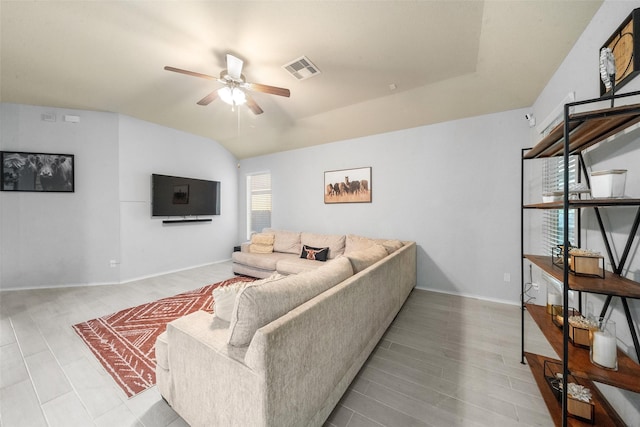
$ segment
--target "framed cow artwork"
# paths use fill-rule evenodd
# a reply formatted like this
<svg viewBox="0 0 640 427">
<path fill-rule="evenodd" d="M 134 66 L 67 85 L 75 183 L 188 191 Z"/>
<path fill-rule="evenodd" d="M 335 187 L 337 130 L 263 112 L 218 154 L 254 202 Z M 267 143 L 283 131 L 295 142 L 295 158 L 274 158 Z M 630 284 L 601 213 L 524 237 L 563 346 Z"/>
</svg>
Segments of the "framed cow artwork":
<svg viewBox="0 0 640 427">
<path fill-rule="evenodd" d="M 324 172 L 324 204 L 347 203 L 371 203 L 372 200 L 371 167 L 329 171 Z"/>
<path fill-rule="evenodd" d="M 0 151 L 0 171 L 1 177 L 0 190 L 7 191 L 52 192 L 74 192 L 74 155 L 66 154 L 58 154 Z"/>
</svg>

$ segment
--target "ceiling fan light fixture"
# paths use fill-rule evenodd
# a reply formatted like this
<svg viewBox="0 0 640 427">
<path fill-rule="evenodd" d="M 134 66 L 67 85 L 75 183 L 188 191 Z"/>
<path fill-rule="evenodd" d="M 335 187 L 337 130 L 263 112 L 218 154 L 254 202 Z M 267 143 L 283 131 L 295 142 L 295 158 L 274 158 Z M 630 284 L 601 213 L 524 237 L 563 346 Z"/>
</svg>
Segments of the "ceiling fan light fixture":
<svg viewBox="0 0 640 427">
<path fill-rule="evenodd" d="M 204 106 L 208 105 L 217 98 L 231 106 L 231 110 L 235 112 L 235 107 L 240 105 L 247 104 L 249 109 L 254 115 L 258 115 L 264 112 L 253 98 L 246 93 L 245 90 L 286 97 L 290 97 L 290 93 L 289 89 L 256 83 L 248 83 L 242 73 L 243 61 L 231 54 L 227 54 L 227 69 L 221 71 L 219 78 L 196 72 L 168 66 L 164 67 L 165 70 L 210 80 L 214 80 L 225 86 L 210 93 L 198 101 L 197 105 Z"/>
<path fill-rule="evenodd" d="M 221 100 L 226 103 L 232 106 L 237 105 L 242 105 L 246 103 L 246 96 L 244 92 L 240 89 L 236 87 L 230 87 L 226 86 L 218 90 L 218 94 Z"/>
</svg>

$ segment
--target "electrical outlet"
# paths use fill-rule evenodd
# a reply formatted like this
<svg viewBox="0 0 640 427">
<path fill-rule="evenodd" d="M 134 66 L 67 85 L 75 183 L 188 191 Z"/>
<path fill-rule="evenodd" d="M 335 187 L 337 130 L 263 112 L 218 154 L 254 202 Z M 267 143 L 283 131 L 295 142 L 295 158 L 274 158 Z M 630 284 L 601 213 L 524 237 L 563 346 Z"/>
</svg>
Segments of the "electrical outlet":
<svg viewBox="0 0 640 427">
<path fill-rule="evenodd" d="M 511 280 L 511 278 L 510 273 L 504 273 L 503 278 L 504 282 L 510 282 Z"/>
<path fill-rule="evenodd" d="M 115 268 L 117 265 L 117 261 L 115 260 L 111 260 L 109 261 L 109 265 L 111 268 Z"/>
<path fill-rule="evenodd" d="M 532 289 L 536 291 L 539 291 L 540 290 L 540 286 L 539 284 L 534 282 L 533 284 L 532 282 Z"/>
</svg>

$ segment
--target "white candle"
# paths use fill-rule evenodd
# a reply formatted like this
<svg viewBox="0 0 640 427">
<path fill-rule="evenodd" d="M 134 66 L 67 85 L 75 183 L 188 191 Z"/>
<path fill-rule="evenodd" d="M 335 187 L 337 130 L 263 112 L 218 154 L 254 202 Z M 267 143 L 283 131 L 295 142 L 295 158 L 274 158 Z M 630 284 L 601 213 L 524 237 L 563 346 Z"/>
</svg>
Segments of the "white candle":
<svg viewBox="0 0 640 427">
<path fill-rule="evenodd" d="M 553 305 L 562 306 L 562 300 L 561 295 L 557 293 L 549 292 L 548 295 L 547 306 L 547 310 L 548 314 L 555 314 L 557 313 L 552 313 L 552 307 Z"/>
<path fill-rule="evenodd" d="M 612 369 L 617 369 L 617 348 L 616 337 L 605 331 L 594 331 L 592 345 L 591 349 L 592 353 L 592 361 L 600 366 Z"/>
</svg>

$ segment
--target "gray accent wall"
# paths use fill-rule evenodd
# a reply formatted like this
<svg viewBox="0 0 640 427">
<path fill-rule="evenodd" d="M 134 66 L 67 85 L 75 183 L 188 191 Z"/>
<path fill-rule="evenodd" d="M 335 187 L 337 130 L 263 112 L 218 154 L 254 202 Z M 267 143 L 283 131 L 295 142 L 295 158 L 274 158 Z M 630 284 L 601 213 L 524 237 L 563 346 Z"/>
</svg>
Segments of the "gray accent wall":
<svg viewBox="0 0 640 427">
<path fill-rule="evenodd" d="M 0 289 L 14 289 L 119 283 L 228 259 L 236 240 L 237 218 L 237 159 L 219 144 L 211 140 L 118 114 L 2 103 L 0 107 L 0 150 L 75 154 L 75 193 L 0 192 Z M 164 225 L 161 218 L 151 218 L 150 193 L 152 172 L 221 181 L 221 215 L 212 217 L 212 222 L 194 224 Z M 64 115 L 80 116 L 80 123 L 70 123 L 63 120 Z M 43 120 L 43 114 L 56 116 L 53 122 Z"/>
<path fill-rule="evenodd" d="M 32 288 L 87 284 L 113 283 L 118 281 L 118 270 L 109 267 L 109 260 L 119 258 L 118 162 L 118 116 L 114 114 L 83 111 L 84 112 L 11 104 L 1 104 L 0 117 L 0 146 L 1 150 L 70 154 L 75 154 L 75 193 L 0 192 L 0 225 L 1 255 L 0 288 L 5 289 Z M 63 114 L 81 115 L 81 123 L 63 122 Z M 41 116 L 45 114 L 56 114 L 56 122 L 43 121 Z"/>
<path fill-rule="evenodd" d="M 144 122 L 122 115 L 119 122 L 120 206 L 121 242 L 122 263 L 120 267 L 123 280 L 155 275 L 161 272 L 172 271 L 229 259 L 236 241 L 237 217 L 237 159 L 219 144 L 209 139 L 169 128 Z M 213 222 L 166 225 L 162 223 L 163 218 L 151 218 L 151 173 L 221 181 L 221 215 L 208 217 Z"/>
<path fill-rule="evenodd" d="M 477 297 L 516 304 L 519 300 L 520 182 L 520 150 L 528 141 L 528 125 L 524 117 L 525 109 L 505 112 L 382 134 L 242 160 L 240 164 L 240 181 L 248 174 L 265 171 L 271 171 L 273 199 L 272 227 L 285 229 L 344 234 L 348 233 L 377 238 L 392 238 L 416 241 L 418 246 L 418 287 L 443 292 Z M 342 204 L 324 204 L 324 172 L 372 166 L 372 203 Z M 242 184 L 239 188 L 240 213 L 246 210 L 246 190 Z M 245 218 L 240 218 L 238 239 L 247 239 Z"/>
</svg>

